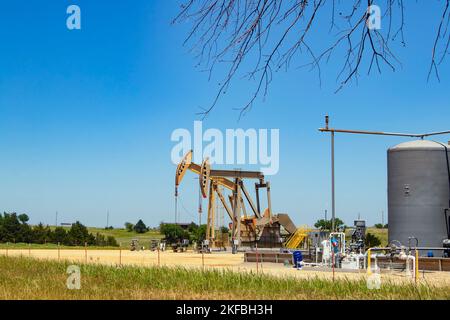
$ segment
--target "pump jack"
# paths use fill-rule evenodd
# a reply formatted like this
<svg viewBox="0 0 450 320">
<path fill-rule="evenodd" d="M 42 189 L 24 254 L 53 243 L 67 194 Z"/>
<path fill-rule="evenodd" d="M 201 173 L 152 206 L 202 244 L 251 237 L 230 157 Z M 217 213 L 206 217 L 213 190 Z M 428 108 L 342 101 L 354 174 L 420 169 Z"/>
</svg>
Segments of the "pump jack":
<svg viewBox="0 0 450 320">
<path fill-rule="evenodd" d="M 242 244 L 242 240 L 255 243 L 260 240 L 265 228 L 278 221 L 278 217 L 272 215 L 270 191 L 270 183 L 264 179 L 264 174 L 256 171 L 226 170 L 212 170 L 208 158 L 203 161 L 201 165 L 192 162 L 193 151 L 191 149 L 183 158 L 177 167 L 175 181 L 175 196 L 178 197 L 178 188 L 184 176 L 188 170 L 193 172 L 199 175 L 200 190 L 203 198 L 208 198 L 208 206 L 206 238 L 212 247 L 214 247 L 215 239 L 215 197 L 217 196 L 231 220 L 232 232 L 232 241 L 233 253 Z M 258 180 L 255 184 L 256 202 L 256 206 L 244 184 L 244 179 L 249 179 Z M 260 200 L 260 190 L 265 188 L 267 192 L 267 201 L 268 207 L 262 214 Z M 232 192 L 231 193 L 228 204 L 223 194 L 218 186 L 222 186 Z M 245 209 L 244 198 L 248 203 L 254 216 L 248 216 Z M 286 228 L 291 232 L 293 228 Z M 283 215 L 285 220 L 287 215 Z"/>
</svg>

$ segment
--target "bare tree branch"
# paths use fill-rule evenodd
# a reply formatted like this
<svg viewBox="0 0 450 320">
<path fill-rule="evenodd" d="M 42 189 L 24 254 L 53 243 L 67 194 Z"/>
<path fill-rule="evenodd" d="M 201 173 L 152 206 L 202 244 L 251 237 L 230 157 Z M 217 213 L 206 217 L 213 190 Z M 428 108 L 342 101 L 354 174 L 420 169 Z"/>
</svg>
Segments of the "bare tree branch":
<svg viewBox="0 0 450 320">
<path fill-rule="evenodd" d="M 173 22 L 189 22 L 192 26 L 183 44 L 188 45 L 198 60 L 198 65 L 204 66 L 210 77 L 218 63 L 227 65 L 226 71 L 211 104 L 198 114 L 205 118 L 217 104 L 221 97 L 229 88 L 241 69 L 248 68 L 243 77 L 256 81 L 255 89 L 247 103 L 238 108 L 241 116 L 250 110 L 257 98 L 266 96 L 274 73 L 282 68 L 287 70 L 294 63 L 299 63 L 301 68 L 307 66 L 316 71 L 321 84 L 321 64 L 329 62 L 332 56 L 344 53 L 343 59 L 338 59 L 342 64 L 337 76 L 338 86 L 336 92 L 341 90 L 352 81 L 357 81 L 362 67 L 367 69 L 368 74 L 375 70 L 381 73 L 384 67 L 394 71 L 401 64 L 389 46 L 398 38 L 402 46 L 404 46 L 405 9 L 403 0 L 384 0 L 382 19 L 386 22 L 383 29 L 373 28 L 373 0 L 186 0 Z M 434 72 L 439 80 L 438 67 L 449 53 L 450 41 L 449 27 L 450 15 L 449 0 L 440 0 L 445 2 L 433 47 L 431 64 L 428 77 Z M 313 48 L 310 42 L 312 34 L 316 37 L 323 37 L 332 39 L 327 47 L 319 49 Z M 324 21 L 329 22 L 328 33 L 324 32 L 323 25 Z"/>
</svg>

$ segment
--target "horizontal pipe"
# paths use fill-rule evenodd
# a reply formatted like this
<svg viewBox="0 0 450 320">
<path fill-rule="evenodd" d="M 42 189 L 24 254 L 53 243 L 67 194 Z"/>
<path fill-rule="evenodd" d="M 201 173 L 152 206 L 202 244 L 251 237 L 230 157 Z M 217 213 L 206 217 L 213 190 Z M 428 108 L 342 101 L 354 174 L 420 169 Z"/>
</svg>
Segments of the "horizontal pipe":
<svg viewBox="0 0 450 320">
<path fill-rule="evenodd" d="M 319 131 L 324 132 L 346 133 L 356 134 L 377 135 L 396 136 L 409 137 L 418 138 L 422 138 L 430 136 L 441 135 L 446 134 L 450 134 L 450 131 L 446 131 L 427 133 L 420 134 L 404 133 L 385 132 L 375 131 L 352 130 L 337 129 L 329 128 L 319 128 Z"/>
<path fill-rule="evenodd" d="M 449 248 L 437 247 L 397 247 L 391 248 L 393 247 L 384 247 L 386 248 L 381 247 L 377 247 L 375 248 L 370 248 L 372 251 L 377 250 L 375 251 L 392 250 L 398 250 L 402 249 L 415 250 L 422 250 L 420 251 L 427 250 L 446 250 Z"/>
<path fill-rule="evenodd" d="M 440 248 L 426 247 L 407 247 L 407 249 L 423 251 L 426 250 L 448 250 L 448 248 L 438 247 Z"/>
</svg>

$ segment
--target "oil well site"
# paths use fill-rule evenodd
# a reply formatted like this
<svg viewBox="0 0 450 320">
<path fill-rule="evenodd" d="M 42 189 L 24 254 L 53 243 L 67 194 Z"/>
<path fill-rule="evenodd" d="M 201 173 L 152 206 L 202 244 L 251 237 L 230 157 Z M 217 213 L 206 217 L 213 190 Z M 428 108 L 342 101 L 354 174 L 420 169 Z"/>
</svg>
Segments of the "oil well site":
<svg viewBox="0 0 450 320">
<path fill-rule="evenodd" d="M 161 237 L 144 241 L 132 239 L 119 249 L 64 248 L 56 247 L 52 249 L 6 247 L 0 248 L 0 254 L 13 257 L 25 257 L 43 260 L 70 261 L 83 264 L 95 264 L 117 266 L 185 268 L 193 270 L 222 270 L 253 275 L 263 274 L 275 277 L 301 279 L 312 279 L 366 281 L 375 275 L 379 280 L 399 284 L 423 284 L 447 288 L 450 284 L 450 144 L 433 141 L 427 138 L 450 133 L 409 134 L 330 129 L 328 115 L 325 127 L 318 130 L 331 135 L 332 177 L 331 186 L 334 205 L 334 144 L 335 134 L 352 134 L 402 136 L 409 140 L 387 149 L 388 199 L 389 210 L 388 216 L 387 242 L 376 247 L 367 243 L 368 226 L 364 220 L 355 220 L 353 225 L 344 230 L 335 223 L 335 206 L 330 218 L 330 230 L 316 228 L 305 225 L 296 226 L 288 213 L 278 213 L 271 197 L 271 185 L 262 172 L 256 171 L 215 169 L 206 157 L 202 163 L 193 163 L 193 150 L 186 153 L 175 169 L 175 220 L 177 219 L 178 199 L 184 188 L 198 188 L 200 197 L 207 200 L 207 211 L 202 213 L 200 200 L 199 217 L 206 219 L 204 239 L 193 241 L 179 237 L 171 240 Z M 187 175 L 198 177 L 188 186 Z M 175 225 L 187 227 L 190 223 L 176 223 Z"/>
<path fill-rule="evenodd" d="M 354 300 L 450 300 L 450 4 L 450 0 L 418 1 L 388 0 L 289 0 L 70 1 L 3 1 L 0 12 L 0 35 L 5 46 L 0 55 L 0 300 L 149 300 L 142 314 L 163 310 L 173 314 L 176 305 L 184 316 L 187 307 L 207 308 L 212 300 L 226 300 L 224 306 L 247 300 L 274 302 L 273 315 L 280 319 L 282 310 L 305 318 L 304 309 L 317 316 L 320 306 L 276 305 L 276 300 Z M 339 311 L 365 314 L 352 307 L 330 306 L 323 309 L 333 316 Z M 167 309 L 154 300 L 171 300 Z M 416 306 L 395 308 L 414 312 Z"/>
</svg>

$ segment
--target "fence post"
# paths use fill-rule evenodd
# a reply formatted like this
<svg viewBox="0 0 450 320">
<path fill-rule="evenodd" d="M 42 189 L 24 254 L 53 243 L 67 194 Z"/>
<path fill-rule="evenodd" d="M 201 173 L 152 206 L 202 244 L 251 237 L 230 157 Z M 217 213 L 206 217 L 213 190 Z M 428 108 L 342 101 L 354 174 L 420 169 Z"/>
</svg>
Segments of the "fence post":
<svg viewBox="0 0 450 320">
<path fill-rule="evenodd" d="M 204 253 L 202 249 L 202 264 L 203 272 L 205 270 L 204 257 Z"/>
<path fill-rule="evenodd" d="M 259 272 L 259 268 L 258 249 L 257 242 L 255 245 L 256 261 L 256 271 L 258 275 Z"/>
<path fill-rule="evenodd" d="M 160 249 L 158 245 L 157 251 L 158 257 L 157 256 L 158 260 L 158 267 L 160 267 Z"/>
<path fill-rule="evenodd" d="M 31 257 L 31 243 L 29 243 L 29 257 Z"/>
<path fill-rule="evenodd" d="M 85 263 L 87 263 L 87 242 L 85 242 Z"/>
<path fill-rule="evenodd" d="M 119 265 L 122 266 L 122 249 L 120 246 L 119 251 Z"/>
<path fill-rule="evenodd" d="M 60 261 L 60 242 L 58 242 L 58 251 L 57 249 L 58 253 L 58 261 Z"/>
</svg>

